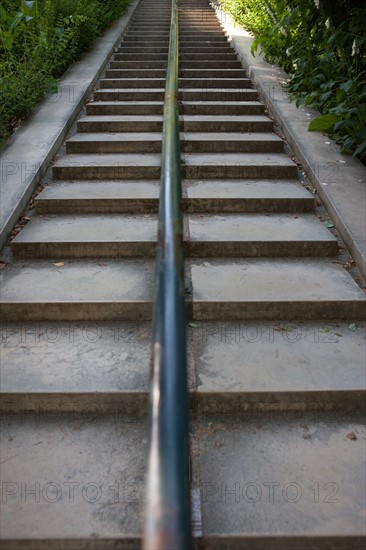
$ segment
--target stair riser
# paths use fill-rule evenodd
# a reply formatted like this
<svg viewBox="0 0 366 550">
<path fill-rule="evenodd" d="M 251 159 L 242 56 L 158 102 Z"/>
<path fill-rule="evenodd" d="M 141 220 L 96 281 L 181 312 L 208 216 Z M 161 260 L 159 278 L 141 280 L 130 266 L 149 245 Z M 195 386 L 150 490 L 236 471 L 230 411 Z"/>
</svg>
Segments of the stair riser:
<svg viewBox="0 0 366 550">
<path fill-rule="evenodd" d="M 130 105 L 126 104 L 122 105 L 100 105 L 96 102 L 97 103 L 88 104 L 86 108 L 86 115 L 92 115 L 96 116 L 119 115 L 163 115 L 163 104 L 162 102 L 155 105 L 154 104 L 150 105 L 139 104 L 139 105 L 134 104 Z"/>
<path fill-rule="evenodd" d="M 299 302 L 282 303 L 278 302 L 233 302 L 205 303 L 193 301 L 192 307 L 193 319 L 198 321 L 243 320 L 265 320 L 308 321 L 331 320 L 365 320 L 364 303 L 350 302 L 329 302 L 325 304 L 318 302 L 309 303 Z M 49 321 L 148 321 L 152 319 L 152 303 L 148 302 L 122 303 L 84 303 L 68 303 L 2 304 L 1 315 L 2 322 Z"/>
<path fill-rule="evenodd" d="M 245 73 L 244 69 L 241 69 L 241 65 L 239 61 L 215 61 L 211 62 L 197 60 L 195 61 L 184 61 L 180 62 L 180 67 L 183 72 L 190 69 L 208 69 L 212 68 L 217 70 L 221 69 L 240 69 L 242 70 L 242 74 Z M 136 69 L 159 69 L 163 70 L 166 69 L 167 63 L 167 59 L 162 61 L 112 61 L 110 64 L 110 70 Z"/>
<path fill-rule="evenodd" d="M 224 199 L 183 199 L 182 204 L 183 211 L 190 213 L 282 213 L 292 213 L 311 212 L 314 207 L 314 199 L 258 199 L 226 198 Z M 52 200 L 44 200 L 40 198 L 36 200 L 37 212 L 43 214 L 81 214 L 130 213 L 134 214 L 157 213 L 159 206 L 159 199 L 123 200 L 117 198 L 113 199 L 67 200 L 56 199 Z"/>
<path fill-rule="evenodd" d="M 106 303 L 72 303 L 38 303 L 30 304 L 26 303 L 18 304 L 2 304 L 1 311 L 1 318 L 2 322 L 48 321 L 150 321 L 152 317 L 152 302 Z"/>
<path fill-rule="evenodd" d="M 267 132 L 271 132 L 273 128 L 273 124 L 271 120 L 239 122 L 234 120 L 224 121 L 203 121 L 196 120 L 181 122 L 180 126 L 181 132 Z M 99 121 L 87 121 L 79 120 L 77 127 L 79 132 L 162 132 L 163 121 L 151 121 L 145 120 L 143 118 L 139 121 L 116 121 L 112 120 L 103 122 Z"/>
<path fill-rule="evenodd" d="M 364 405 L 365 393 L 360 390 L 347 390 L 340 392 L 322 390 L 321 397 L 317 391 L 299 392 L 295 390 L 283 392 L 240 392 L 229 395 L 218 392 L 195 394 L 190 396 L 190 411 L 192 416 L 201 415 L 216 417 L 212 407 L 216 405 L 216 411 L 228 411 L 228 414 L 238 414 L 239 410 L 244 415 L 257 417 L 260 410 L 263 415 L 273 412 L 282 415 L 292 412 L 323 411 L 325 402 L 327 411 L 338 411 L 344 413 L 354 411 L 364 412 Z M 77 420 L 72 415 L 82 414 L 88 418 L 93 411 L 100 415 L 109 414 L 132 417 L 135 419 L 145 417 L 148 411 L 148 392 L 141 391 L 137 392 L 98 392 L 97 408 L 94 392 L 86 393 L 79 392 L 75 395 L 55 393 L 2 393 L 2 416 L 5 422 L 7 417 L 16 414 L 29 415 L 29 419 L 34 419 L 35 414 L 58 414 L 65 413 L 70 415 L 70 419 Z"/>
<path fill-rule="evenodd" d="M 201 303 L 193 301 L 193 318 L 198 321 L 219 321 L 223 319 L 228 320 L 248 320 L 253 321 L 258 320 L 279 321 L 283 320 L 288 321 L 298 321 L 341 320 L 364 320 L 365 316 L 364 308 L 364 304 L 355 302 L 330 302 L 325 304 L 320 302 L 290 302 L 286 303 L 272 302 L 233 302 L 227 303 L 223 302 Z"/>
<path fill-rule="evenodd" d="M 247 89 L 242 91 L 230 90 L 179 90 L 179 101 L 196 101 L 200 102 L 211 101 L 217 101 L 221 102 L 228 101 L 239 101 L 237 102 L 245 101 L 258 100 L 258 95 L 256 89 Z M 106 89 L 95 92 L 94 97 L 95 101 L 160 101 L 164 101 L 164 89 L 157 90 L 136 92 L 132 89 L 121 91 L 110 91 Z"/>
<path fill-rule="evenodd" d="M 103 242 L 87 243 L 83 242 L 65 243 L 12 243 L 12 249 L 15 259 L 21 261 L 36 261 L 44 259 L 62 259 L 68 262 L 84 258 L 111 258 L 115 259 L 137 257 L 145 257 L 154 258 L 156 254 L 156 242 Z M 305 257 L 310 256 L 314 257 L 333 256 L 337 251 L 337 243 L 333 242 L 324 243 L 314 242 L 258 242 L 191 242 L 184 244 L 184 251 L 186 256 L 193 257 L 203 261 L 208 258 L 225 259 L 256 257 L 278 258 L 285 257 Z"/>
<path fill-rule="evenodd" d="M 182 104 L 180 107 L 180 113 L 183 115 L 210 115 L 214 114 L 219 115 L 263 115 L 264 109 L 263 105 L 239 105 L 227 105 L 223 104 L 215 105 L 208 105 L 203 103 L 201 104 Z M 87 115 L 93 116 L 121 115 L 163 115 L 163 103 L 154 105 L 134 104 L 130 105 L 126 104 L 121 105 L 117 104 L 105 105 L 100 105 L 96 102 L 87 105 L 86 110 Z"/>
<path fill-rule="evenodd" d="M 157 213 L 159 208 L 159 200 L 158 199 L 122 200 L 116 198 L 112 200 L 104 199 L 106 200 L 98 199 L 82 200 L 78 199 L 74 200 L 62 200 L 58 199 L 52 200 L 46 200 L 38 199 L 36 202 L 38 213 L 49 214 L 116 214 L 136 214 Z"/>
<path fill-rule="evenodd" d="M 180 88 L 200 89 L 203 92 L 209 89 L 233 89 L 239 92 L 240 90 L 251 89 L 252 85 L 250 80 L 245 78 L 227 79 L 220 79 L 180 78 L 179 83 Z M 113 88 L 124 89 L 131 89 L 158 88 L 160 89 L 164 87 L 165 79 L 155 79 L 145 80 L 141 78 L 139 79 L 119 79 L 109 78 L 100 80 L 101 89 L 109 89 Z"/>
<path fill-rule="evenodd" d="M 228 152 L 257 153 L 279 153 L 283 152 L 283 142 L 279 141 L 258 141 L 252 142 L 219 140 L 199 141 L 198 140 L 190 141 L 181 140 L 181 151 L 185 153 L 224 153 Z M 105 141 L 91 142 L 86 142 L 68 141 L 66 151 L 70 154 L 88 154 L 127 153 L 161 153 L 162 141 L 153 141 L 109 142 Z"/>
<path fill-rule="evenodd" d="M 226 180 L 235 179 L 291 179 L 296 178 L 297 174 L 297 167 L 274 165 L 262 166 L 238 165 L 234 166 L 224 165 L 211 166 L 213 165 L 192 166 L 184 165 L 182 169 L 183 177 L 190 179 L 201 179 L 203 180 L 218 179 Z"/>
<path fill-rule="evenodd" d="M 286 179 L 295 178 L 297 174 L 297 167 L 276 165 L 262 166 L 258 165 L 252 166 L 245 165 L 241 166 L 219 165 L 215 166 L 211 165 L 196 166 L 182 165 L 182 176 L 188 179 L 248 179 L 262 179 L 266 178 L 273 179 Z M 78 166 L 53 166 L 53 174 L 55 179 L 64 180 L 83 180 L 106 179 L 111 180 L 118 179 L 160 179 L 160 167 L 154 166 L 139 166 L 135 165 L 121 166 L 98 166 L 92 165 Z"/>
<path fill-rule="evenodd" d="M 117 258 L 145 257 L 154 258 L 156 254 L 156 242 L 123 242 L 84 243 L 86 242 L 74 243 L 20 243 L 12 242 L 12 248 L 15 259 L 22 261 L 37 261 L 43 259 L 62 259 L 68 262 L 84 258 Z"/>
<path fill-rule="evenodd" d="M 224 103 L 216 105 L 211 105 L 203 103 L 191 104 L 183 103 L 180 108 L 180 113 L 183 115 L 214 115 L 212 114 L 221 115 L 239 115 L 243 116 L 250 115 L 263 115 L 264 111 L 264 106 L 260 104 L 255 104 L 239 105 L 241 104 L 227 105 Z"/>
<path fill-rule="evenodd" d="M 228 78 L 232 79 L 239 78 L 245 78 L 245 71 L 236 69 L 209 69 L 182 69 L 179 74 L 180 78 L 192 79 L 199 78 L 207 78 L 224 79 Z M 124 79 L 139 78 L 165 78 L 166 74 L 166 68 L 159 69 L 155 68 L 142 68 L 140 69 L 108 69 L 105 73 L 105 78 L 110 79 L 115 79 L 120 78 Z"/>
<path fill-rule="evenodd" d="M 53 174 L 55 179 L 64 180 L 86 180 L 103 179 L 110 180 L 133 179 L 148 179 L 155 180 L 160 178 L 160 166 L 140 166 L 136 165 L 106 166 L 101 165 L 97 167 L 94 162 L 94 165 L 76 166 L 53 166 Z"/>
</svg>

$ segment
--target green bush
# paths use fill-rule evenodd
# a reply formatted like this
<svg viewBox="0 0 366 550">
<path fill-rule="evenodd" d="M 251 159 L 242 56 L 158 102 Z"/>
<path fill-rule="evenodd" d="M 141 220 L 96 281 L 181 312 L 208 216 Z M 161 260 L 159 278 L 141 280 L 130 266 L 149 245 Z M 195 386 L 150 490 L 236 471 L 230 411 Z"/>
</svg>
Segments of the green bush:
<svg viewBox="0 0 366 550">
<path fill-rule="evenodd" d="M 328 133 L 341 145 L 342 152 L 352 153 L 365 162 L 366 158 L 366 10 L 363 0 L 220 0 L 222 7 L 233 15 L 234 19 L 251 33 L 255 38 L 252 49 L 253 53 L 260 47 L 269 62 L 278 64 L 284 68 L 289 75 L 288 89 L 298 106 L 304 104 L 318 109 L 322 115 L 309 124 L 309 130 L 316 130 Z"/>
<path fill-rule="evenodd" d="M 57 80 L 73 61 L 77 59 L 81 52 L 88 50 L 93 42 L 106 26 L 116 19 L 125 9 L 130 0 L 35 0 L 31 1 L 21 0 L 2 0 L 0 7 L 0 145 L 4 142 L 21 121 L 26 117 L 47 92 L 52 93 L 57 91 Z"/>
</svg>

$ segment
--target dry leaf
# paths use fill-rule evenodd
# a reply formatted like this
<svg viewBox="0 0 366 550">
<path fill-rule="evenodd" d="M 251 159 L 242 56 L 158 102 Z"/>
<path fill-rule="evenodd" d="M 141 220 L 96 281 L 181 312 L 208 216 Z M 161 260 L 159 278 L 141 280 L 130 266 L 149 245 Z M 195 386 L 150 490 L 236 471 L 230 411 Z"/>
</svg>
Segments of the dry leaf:
<svg viewBox="0 0 366 550">
<path fill-rule="evenodd" d="M 357 437 L 355 433 L 353 432 L 351 432 L 347 434 L 346 437 L 350 440 L 357 440 Z"/>
<path fill-rule="evenodd" d="M 52 264 L 57 267 L 61 267 L 65 265 L 64 262 L 57 262 Z"/>
</svg>

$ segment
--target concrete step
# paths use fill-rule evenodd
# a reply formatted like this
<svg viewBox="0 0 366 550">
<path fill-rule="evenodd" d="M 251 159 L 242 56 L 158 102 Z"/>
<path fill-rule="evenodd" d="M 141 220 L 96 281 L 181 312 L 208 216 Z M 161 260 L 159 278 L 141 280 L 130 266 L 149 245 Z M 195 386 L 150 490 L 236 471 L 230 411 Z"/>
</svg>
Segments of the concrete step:
<svg viewBox="0 0 366 550">
<path fill-rule="evenodd" d="M 57 322 L 25 323 L 20 326 L 16 323 L 7 323 L 2 326 L 1 333 L 2 378 L 1 393 L 3 407 L 2 412 L 25 414 L 35 410 L 37 415 L 44 413 L 57 415 L 67 413 L 71 415 L 91 412 L 96 409 L 100 415 L 114 414 L 117 421 L 119 415 L 128 415 L 132 421 L 146 416 L 150 377 L 150 368 L 151 322 L 122 322 L 117 323 L 71 322 Z M 23 362 L 26 353 L 28 362 Z"/>
<path fill-rule="evenodd" d="M 284 155 L 278 154 L 243 153 L 241 154 L 229 153 L 213 154 L 205 153 L 207 154 L 184 154 L 182 157 L 182 171 L 185 178 L 200 179 L 251 179 L 276 179 L 297 178 L 297 165 L 290 159 Z"/>
<path fill-rule="evenodd" d="M 244 180 L 221 181 L 209 180 L 205 181 L 183 180 L 184 195 L 183 200 L 183 209 L 188 212 L 213 213 L 232 212 L 255 213 L 284 212 L 298 213 L 312 211 L 314 204 L 314 198 L 302 185 L 294 181 L 274 181 L 257 180 L 253 182 Z M 68 214 L 87 213 L 145 213 L 158 212 L 159 188 L 159 181 L 120 181 L 100 180 L 98 181 L 55 182 L 44 190 L 36 197 L 37 213 L 64 213 Z"/>
<path fill-rule="evenodd" d="M 297 174 L 297 166 L 293 161 L 284 155 L 279 154 L 247 153 L 195 154 L 185 153 L 182 157 L 182 176 L 191 179 L 228 179 L 249 178 L 253 179 L 274 178 L 295 178 Z M 122 154 L 86 155 L 72 155 L 63 157 L 53 165 L 53 174 L 56 179 L 80 180 L 87 179 L 159 179 L 161 159 L 159 154 Z"/>
<path fill-rule="evenodd" d="M 252 83 L 250 79 L 246 78 L 242 78 L 238 77 L 239 78 L 179 78 L 179 86 L 182 88 L 198 88 L 202 90 L 222 88 L 220 89 L 230 89 L 241 90 L 245 89 L 252 88 Z"/>
<path fill-rule="evenodd" d="M 131 213 L 144 214 L 158 211 L 159 197 L 159 180 L 153 181 L 144 180 L 120 181 L 103 180 L 93 181 L 80 180 L 72 183 L 63 181 L 55 182 L 49 187 L 43 190 L 41 194 L 36 197 L 37 213 L 61 213 L 72 214 L 85 213 L 96 214 Z"/>
<path fill-rule="evenodd" d="M 219 78 L 242 79 L 245 75 L 245 70 L 243 69 L 218 68 L 218 69 L 213 68 L 209 69 L 210 68 L 194 69 L 196 68 L 185 69 L 181 68 L 180 73 L 180 78 L 186 79 L 207 78 Z M 126 69 L 107 69 L 105 72 L 105 78 L 110 79 L 115 79 L 124 78 L 128 79 L 133 78 L 164 78 L 166 74 L 166 68 L 145 68 L 133 69 L 130 68 Z"/>
<path fill-rule="evenodd" d="M 218 116 L 212 115 L 183 115 L 181 118 L 183 129 L 187 132 L 198 132 L 202 131 L 211 132 L 220 132 L 225 133 L 225 138 L 230 139 L 230 133 L 235 132 L 239 133 L 246 132 L 269 132 L 273 131 L 273 122 L 268 117 L 261 115 L 236 115 L 232 116 L 228 115 L 216 115 Z M 272 138 L 278 141 L 277 137 Z M 255 141 L 256 137 L 253 138 Z"/>
<path fill-rule="evenodd" d="M 239 257 L 254 256 L 282 257 L 287 256 L 326 256 L 336 254 L 338 247 L 337 239 L 313 216 L 270 215 L 244 214 L 206 215 L 189 215 L 187 221 L 190 238 L 184 246 L 188 255 L 201 258 L 231 256 Z M 36 261 L 43 258 L 72 260 L 79 258 L 89 258 L 154 257 L 156 252 L 157 232 L 157 217 L 153 215 L 75 215 L 66 216 L 37 217 L 20 232 L 12 242 L 12 249 L 15 259 Z"/>
<path fill-rule="evenodd" d="M 137 56 L 142 59 L 149 59 L 149 56 L 157 55 L 162 56 L 162 54 L 167 55 L 168 53 L 168 45 L 164 44 L 164 45 L 151 46 L 151 48 L 143 48 L 136 47 L 124 45 L 120 47 L 116 48 L 116 52 L 113 57 L 114 60 L 120 60 L 122 55 L 134 58 Z M 121 58 L 125 60 L 125 57 Z"/>
<path fill-rule="evenodd" d="M 15 259 L 36 261 L 43 258 L 73 260 L 79 258 L 95 258 L 154 257 L 156 252 L 157 232 L 157 215 L 111 215 L 79 215 L 43 217 L 38 216 L 28 224 L 16 237 L 11 243 Z"/>
<path fill-rule="evenodd" d="M 197 60 L 185 61 L 181 61 L 179 66 L 182 70 L 191 69 L 240 69 L 244 71 L 241 67 L 240 61 L 234 60 L 229 60 L 225 61 L 219 60 L 209 60 L 211 61 L 195 59 Z M 116 70 L 131 69 L 165 69 L 167 65 L 167 59 L 161 60 L 127 60 L 128 56 L 122 61 L 112 61 L 110 64 L 110 69 Z"/>
<path fill-rule="evenodd" d="M 114 101 L 108 102 L 99 101 L 86 104 L 86 114 L 91 116 L 100 115 L 104 116 L 109 115 L 158 115 L 163 116 L 163 101 L 142 102 L 144 101 L 135 102 L 131 101 L 127 102 L 118 102 Z"/>
<path fill-rule="evenodd" d="M 264 111 L 264 105 L 258 101 L 251 101 L 232 102 L 228 101 L 195 101 L 197 102 L 184 101 L 180 107 L 180 113 L 183 115 L 229 115 L 263 115 Z"/>
<path fill-rule="evenodd" d="M 140 132 L 162 132 L 163 116 L 161 115 L 151 115 L 141 116 L 127 115 L 125 116 L 86 116 L 78 120 L 77 126 L 78 132 L 129 132 L 133 133 Z"/>
<path fill-rule="evenodd" d="M 109 79 L 120 78 L 124 78 L 128 79 L 135 78 L 141 79 L 148 78 L 165 78 L 166 74 L 166 63 L 164 68 L 159 69 L 155 68 L 151 68 L 129 69 L 107 69 L 105 72 L 105 78 Z"/>
<path fill-rule="evenodd" d="M 146 469 L 147 441 L 146 422 L 121 415 L 104 417 L 96 413 L 90 414 L 87 408 L 81 416 L 69 414 L 54 417 L 40 415 L 38 420 L 32 420 L 30 414 L 25 423 L 23 415 L 9 416 L 2 434 L 2 471 L 8 492 L 2 505 L 2 549 L 9 550 L 18 547 L 46 550 L 58 548 L 80 549 L 92 545 L 97 550 L 109 548 L 112 540 L 114 545 L 138 547 L 142 526 L 144 483 Z"/>
<path fill-rule="evenodd" d="M 197 320 L 214 321 L 223 319 L 230 320 L 294 320 L 298 321 L 311 320 L 339 320 L 364 321 L 366 317 L 366 300 L 364 294 L 345 269 L 334 263 L 317 258 L 307 260 L 253 259 L 242 260 L 237 258 L 230 262 L 229 259 L 201 262 L 191 261 L 191 268 L 193 292 L 192 316 Z"/>
<path fill-rule="evenodd" d="M 118 179 L 122 178 L 131 179 L 157 179 L 160 177 L 161 155 L 157 154 L 119 154 L 95 155 L 72 155 L 63 157 L 54 164 L 52 169 L 55 179 L 83 180 L 84 179 Z"/>
<path fill-rule="evenodd" d="M 232 102 L 239 102 L 254 101 L 258 100 L 258 94 L 256 89 L 242 89 L 244 90 L 224 89 L 180 89 L 179 94 L 179 99 L 185 101 L 194 101 L 203 102 L 207 101 Z M 164 101 L 164 88 L 156 89 L 147 89 L 133 88 L 121 90 L 105 88 L 94 92 L 94 97 L 95 101 L 131 101 L 135 102 L 140 101 Z"/>
<path fill-rule="evenodd" d="M 200 133 L 181 133 L 181 151 L 187 153 L 220 152 L 271 152 L 278 153 L 283 151 L 283 142 L 277 135 L 264 133 L 253 134 L 237 133 Z M 160 133 L 119 133 L 113 134 L 83 133 L 72 136 L 66 143 L 66 151 L 71 154 L 98 153 L 161 153 L 162 136 Z"/>
<path fill-rule="evenodd" d="M 258 101 L 242 101 L 238 103 L 234 101 L 186 101 L 179 107 L 180 115 L 262 115 L 264 111 L 264 105 Z M 115 101 L 98 101 L 86 104 L 86 115 L 124 115 L 128 114 L 135 115 L 153 115 L 157 114 L 161 115 L 163 112 L 163 101 L 153 101 L 124 101 L 117 102 Z"/>
<path fill-rule="evenodd" d="M 251 88 L 252 86 L 250 79 L 244 78 L 218 78 L 214 79 L 206 78 L 179 78 L 179 84 L 180 88 L 191 88 L 203 90 L 220 88 L 223 89 L 235 89 L 235 91 Z M 130 89 L 133 88 L 137 89 L 144 88 L 163 88 L 165 83 L 165 78 L 160 78 L 122 78 L 104 78 L 100 80 L 100 88 L 115 88 L 122 89 L 126 88 Z"/>
<path fill-rule="evenodd" d="M 226 416 L 264 415 L 270 411 L 281 412 L 294 420 L 301 411 L 311 410 L 320 412 L 330 410 L 340 413 L 352 410 L 363 411 L 366 386 L 364 373 L 365 363 L 364 339 L 365 323 L 359 323 L 353 333 L 346 323 L 321 321 L 313 323 L 305 322 L 201 322 L 192 331 L 191 345 L 193 349 L 198 383 L 197 392 L 196 414 L 218 421 Z"/>
<path fill-rule="evenodd" d="M 134 133 L 118 133 L 114 134 L 96 133 L 86 133 L 76 134 L 69 139 L 66 143 L 66 150 L 68 154 L 103 153 L 161 153 L 162 137 L 162 133 Z"/>
<path fill-rule="evenodd" d="M 105 259 L 103 262 L 96 260 L 63 262 L 63 266 L 56 266 L 52 261 L 36 262 L 15 262 L 2 272 L 1 299 L 1 321 L 139 321 L 151 319 L 153 299 L 155 265 L 153 260 L 121 260 Z"/>
<path fill-rule="evenodd" d="M 364 453 L 361 441 L 351 441 L 346 434 L 357 433 L 356 437 L 361 440 L 366 432 L 360 415 L 334 417 L 333 413 L 293 413 L 275 414 L 273 419 L 267 412 L 250 415 L 239 411 L 237 415 L 224 412 L 216 423 L 209 414 L 192 427 L 193 433 L 192 483 L 201 494 L 203 536 L 207 547 L 212 549 L 227 548 L 238 550 L 246 547 L 257 550 L 267 548 L 288 550 L 312 548 L 323 549 L 356 550 L 364 546 L 365 536 L 363 516 L 364 502 Z"/>
<path fill-rule="evenodd" d="M 121 70 L 126 69 L 138 69 L 136 70 L 145 69 L 166 69 L 167 65 L 167 58 L 163 60 L 143 60 L 139 61 L 133 60 L 127 60 L 128 58 L 126 56 L 126 60 L 120 61 L 111 61 L 109 65 L 110 69 L 117 69 Z"/>
<path fill-rule="evenodd" d="M 222 115 L 185 115 L 180 117 L 181 130 L 187 132 L 271 132 L 273 129 L 273 123 L 268 117 L 259 115 L 228 116 Z M 80 119 L 77 124 L 78 132 L 162 132 L 162 116 L 129 116 L 86 116 Z"/>
<path fill-rule="evenodd" d="M 293 181 L 240 180 L 207 180 L 203 181 L 187 180 L 184 184 L 188 200 L 187 208 L 189 212 L 213 213 L 232 212 L 261 213 L 280 212 L 307 212 L 312 211 L 314 204 L 314 198 L 304 187 L 297 182 Z"/>
<path fill-rule="evenodd" d="M 317 257 L 336 255 L 338 247 L 338 241 L 319 221 L 315 216 L 303 215 L 295 217 L 291 214 L 281 215 L 275 214 L 269 215 L 247 214 L 203 215 L 189 215 L 188 226 L 190 239 L 186 247 L 188 254 L 193 257 L 198 257 L 202 259 L 213 257 L 218 258 L 265 257 L 269 258 L 310 256 Z"/>
</svg>

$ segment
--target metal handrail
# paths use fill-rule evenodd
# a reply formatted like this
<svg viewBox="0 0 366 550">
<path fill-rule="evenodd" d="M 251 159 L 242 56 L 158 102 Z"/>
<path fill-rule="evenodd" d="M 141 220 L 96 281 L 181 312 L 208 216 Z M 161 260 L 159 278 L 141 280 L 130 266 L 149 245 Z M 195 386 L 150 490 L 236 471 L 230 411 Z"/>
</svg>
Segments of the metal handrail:
<svg viewBox="0 0 366 550">
<path fill-rule="evenodd" d="M 147 550 L 187 550 L 191 549 L 188 455 L 188 401 L 186 347 L 186 324 L 184 294 L 184 264 L 182 240 L 183 228 L 181 209 L 181 172 L 178 97 L 178 0 L 172 0 L 172 7 L 169 50 L 164 107 L 161 179 L 155 303 L 153 327 L 153 372 L 150 399 L 149 444 L 144 535 L 142 549 Z"/>
</svg>

